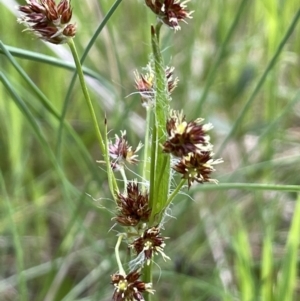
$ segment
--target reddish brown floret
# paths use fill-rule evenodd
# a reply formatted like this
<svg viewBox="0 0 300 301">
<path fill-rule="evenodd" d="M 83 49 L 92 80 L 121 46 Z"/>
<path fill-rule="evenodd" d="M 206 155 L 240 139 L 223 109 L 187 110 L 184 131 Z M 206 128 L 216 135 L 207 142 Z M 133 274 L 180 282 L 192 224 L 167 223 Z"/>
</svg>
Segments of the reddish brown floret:
<svg viewBox="0 0 300 301">
<path fill-rule="evenodd" d="M 139 185 L 134 182 L 129 182 L 127 186 L 127 194 L 123 194 L 119 193 L 117 199 L 118 211 L 118 215 L 114 219 L 119 223 L 124 226 L 136 226 L 140 222 L 147 222 L 149 219 L 151 213 L 151 209 L 149 207 L 148 193 L 142 193 L 139 189 Z"/>
<path fill-rule="evenodd" d="M 126 131 L 121 132 L 121 136 L 116 135 L 116 138 L 114 143 L 113 144 L 111 140 L 109 143 L 109 154 L 113 161 L 111 164 L 113 169 L 115 170 L 119 170 L 121 168 L 125 166 L 126 162 L 130 164 L 136 164 L 139 162 L 137 158 L 138 156 L 136 153 L 141 149 L 142 145 L 140 142 L 138 146 L 136 149 L 132 148 L 128 143 L 126 136 Z"/>
<path fill-rule="evenodd" d="M 69 0 L 61 0 L 57 6 L 54 0 L 26 0 L 27 5 L 19 6 L 19 11 L 23 13 L 23 15 L 19 20 L 20 23 L 24 23 L 28 28 L 31 31 L 40 38 L 51 43 L 58 44 L 65 43 L 70 38 L 74 37 L 76 33 L 76 26 L 73 24 L 67 24 L 71 21 L 72 15 L 72 11 Z"/>
<path fill-rule="evenodd" d="M 174 170 L 183 175 L 182 178 L 188 180 L 188 186 L 190 187 L 193 182 L 195 181 L 199 183 L 210 182 L 218 183 L 215 179 L 211 179 L 210 176 L 214 170 L 213 165 L 224 162 L 220 159 L 214 161 L 212 158 L 212 153 L 207 151 L 208 152 L 196 153 L 191 153 L 187 156 L 183 157 L 173 168 Z"/>
<path fill-rule="evenodd" d="M 177 157 L 185 156 L 192 152 L 193 153 L 199 153 L 205 151 L 211 150 L 211 146 L 209 143 L 209 137 L 206 132 L 212 128 L 212 124 L 201 124 L 204 119 L 197 119 L 193 121 L 187 122 L 182 112 L 174 111 L 170 112 L 171 117 L 167 120 L 166 129 L 169 137 L 167 141 L 163 145 L 163 151 L 171 154 Z"/>
<path fill-rule="evenodd" d="M 179 1 L 181 0 L 145 0 L 146 5 L 156 14 L 161 21 L 170 27 L 176 30 L 180 29 L 179 22 L 181 21 L 186 22 L 186 20 L 184 19 L 190 18 L 193 12 L 189 12 L 186 8 L 186 3 L 190 1 L 188 0 L 181 2 Z"/>
<path fill-rule="evenodd" d="M 141 275 L 137 270 L 131 272 L 127 275 L 118 274 L 114 274 L 110 277 L 115 288 L 113 296 L 113 301 L 144 301 L 143 293 L 146 292 L 150 293 L 154 293 L 151 283 L 145 283 L 140 280 L 139 279 Z"/>
<path fill-rule="evenodd" d="M 141 237 L 138 238 L 133 241 L 134 242 L 130 244 L 130 247 L 134 249 L 138 255 L 142 253 L 144 261 L 145 261 L 149 264 L 154 254 L 156 254 L 160 253 L 163 257 L 165 259 L 169 259 L 169 257 L 164 254 L 163 250 L 165 246 L 164 240 L 165 242 L 166 237 L 161 236 L 160 229 L 157 227 L 153 227 L 145 230 Z"/>
</svg>

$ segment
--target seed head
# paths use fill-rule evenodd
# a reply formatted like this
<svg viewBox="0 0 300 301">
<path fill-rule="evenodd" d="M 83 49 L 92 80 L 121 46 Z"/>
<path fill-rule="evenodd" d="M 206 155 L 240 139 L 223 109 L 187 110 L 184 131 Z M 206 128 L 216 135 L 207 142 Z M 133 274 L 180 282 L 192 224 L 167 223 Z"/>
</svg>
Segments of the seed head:
<svg viewBox="0 0 300 301">
<path fill-rule="evenodd" d="M 223 159 L 212 160 L 213 153 L 209 151 L 198 153 L 190 153 L 186 156 L 182 157 L 178 163 L 173 167 L 174 170 L 182 174 L 182 178 L 188 180 L 188 185 L 190 189 L 191 184 L 195 181 L 199 183 L 209 182 L 218 183 L 217 180 L 210 178 L 210 174 L 214 171 L 213 165 L 218 164 L 223 162 Z"/>
<path fill-rule="evenodd" d="M 161 236 L 160 229 L 157 227 L 153 227 L 149 229 L 147 229 L 143 232 L 142 236 L 134 240 L 129 246 L 130 247 L 134 249 L 138 255 L 142 254 L 144 260 L 142 261 L 146 261 L 148 265 L 149 265 L 154 254 L 156 254 L 160 253 L 163 257 L 165 259 L 170 259 L 163 251 L 163 250 L 165 246 L 164 240 L 165 242 L 166 237 Z"/>
<path fill-rule="evenodd" d="M 136 149 L 134 149 L 129 145 L 127 140 L 126 139 L 126 131 L 121 131 L 121 136 L 115 135 L 115 142 L 109 141 L 109 154 L 110 156 L 113 160 L 113 162 L 111 163 L 113 170 L 119 170 L 119 169 L 124 167 L 126 162 L 130 164 L 136 164 L 139 162 L 137 158 L 138 156 L 136 153 L 143 147 L 142 143 L 139 143 Z"/>
<path fill-rule="evenodd" d="M 128 183 L 127 188 L 127 193 L 125 194 L 119 193 L 117 199 L 118 210 L 119 214 L 114 218 L 117 222 L 124 226 L 136 226 L 140 221 L 144 222 L 148 221 L 151 213 L 151 209 L 149 207 L 149 202 L 148 193 L 142 193 L 139 189 L 139 185 L 133 181 Z"/>
<path fill-rule="evenodd" d="M 170 153 L 177 157 L 185 156 L 192 152 L 193 153 L 198 153 L 211 150 L 212 146 L 209 142 L 210 138 L 206 133 L 212 128 L 212 124 L 206 124 L 202 125 L 203 119 L 199 118 L 193 121 L 187 122 L 182 112 L 171 110 L 170 117 L 167 121 L 166 125 L 166 129 L 169 137 L 167 141 L 163 145 L 163 152 Z"/>
<path fill-rule="evenodd" d="M 127 275 L 123 275 L 118 273 L 111 275 L 112 284 L 113 284 L 115 288 L 113 296 L 113 301 L 144 301 L 143 292 L 154 293 L 151 283 L 145 283 L 140 280 L 140 273 L 136 270 L 131 272 Z"/>
<path fill-rule="evenodd" d="M 72 16 L 72 10 L 70 4 L 71 0 L 61 0 L 57 6 L 54 0 L 26 0 L 27 5 L 19 6 L 19 10 L 23 15 L 17 20 L 21 23 L 25 24 L 28 28 L 28 30 L 32 31 L 35 35 L 44 40 L 51 43 L 55 44 L 59 44 L 66 43 L 68 39 L 74 37 L 76 33 L 76 28 L 75 24 L 68 24 L 71 20 Z"/>
<path fill-rule="evenodd" d="M 188 0 L 181 2 L 179 1 L 181 0 L 145 0 L 146 5 L 156 14 L 161 21 L 173 29 L 177 30 L 181 29 L 180 28 L 179 22 L 182 21 L 186 23 L 187 23 L 185 19 L 188 18 L 192 18 L 191 14 L 192 16 L 193 11 L 189 12 L 186 8 L 186 3 L 190 1 Z"/>
</svg>

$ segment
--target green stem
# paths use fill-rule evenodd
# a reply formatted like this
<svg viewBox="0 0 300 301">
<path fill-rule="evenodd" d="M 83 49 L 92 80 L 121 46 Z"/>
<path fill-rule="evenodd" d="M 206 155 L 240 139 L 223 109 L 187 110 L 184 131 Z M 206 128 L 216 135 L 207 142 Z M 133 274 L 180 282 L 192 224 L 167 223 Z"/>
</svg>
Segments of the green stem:
<svg viewBox="0 0 300 301">
<path fill-rule="evenodd" d="M 144 283 L 153 283 L 152 278 L 152 265 L 153 267 L 152 259 L 149 265 L 145 265 L 143 269 L 143 279 Z M 146 293 L 144 297 L 145 301 L 151 301 L 152 297 L 153 296 L 149 293 Z"/>
<path fill-rule="evenodd" d="M 108 178 L 109 178 L 110 188 L 111 193 L 114 198 L 115 193 L 118 189 L 116 182 L 115 177 L 112 171 L 108 156 L 108 148 L 106 147 L 107 143 L 107 136 L 105 136 L 105 141 L 103 140 L 97 120 L 93 105 L 91 100 L 89 94 L 85 81 L 83 73 L 82 68 L 73 39 L 68 40 L 68 44 L 72 53 L 76 67 L 82 90 L 92 118 L 92 122 L 96 135 L 99 146 L 106 163 Z M 106 127 L 106 120 L 105 125 Z"/>
<path fill-rule="evenodd" d="M 165 209 L 167 209 L 167 208 L 173 200 L 177 194 L 178 194 L 180 190 L 186 182 L 186 179 L 182 179 L 178 186 L 176 188 L 169 197 L 166 203 L 166 205 Z"/>
<path fill-rule="evenodd" d="M 95 113 L 89 94 L 85 81 L 83 73 L 82 68 L 77 52 L 73 39 L 68 40 L 68 44 L 72 53 L 75 63 L 82 90 L 90 112 L 92 119 L 92 121 L 94 128 L 101 151 L 104 156 L 105 153 L 105 146 L 99 127 Z"/>
</svg>

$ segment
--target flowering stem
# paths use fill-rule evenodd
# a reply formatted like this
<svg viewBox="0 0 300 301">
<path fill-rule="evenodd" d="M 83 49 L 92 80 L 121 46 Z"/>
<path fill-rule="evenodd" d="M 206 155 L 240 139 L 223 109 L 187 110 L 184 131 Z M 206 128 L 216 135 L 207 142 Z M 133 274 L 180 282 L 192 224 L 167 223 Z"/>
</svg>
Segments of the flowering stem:
<svg viewBox="0 0 300 301">
<path fill-rule="evenodd" d="M 154 129 L 156 133 L 155 142 L 152 146 L 155 152 L 155 156 L 151 156 L 151 160 L 154 160 L 155 168 L 150 171 L 155 173 L 152 176 L 152 180 L 150 189 L 150 193 L 152 209 L 150 220 L 153 222 L 155 217 L 162 211 L 165 206 L 165 203 L 168 197 L 170 174 L 169 170 L 170 164 L 170 158 L 166 157 L 159 146 L 159 142 L 166 139 L 165 129 L 169 104 L 169 97 L 167 87 L 164 65 L 160 49 L 159 48 L 159 41 L 158 39 L 161 23 L 158 23 L 155 29 L 151 26 L 151 39 L 155 68 L 156 88 L 155 111 Z M 165 172 L 166 169 L 169 172 Z"/>
<path fill-rule="evenodd" d="M 117 243 L 115 247 L 115 253 L 118 266 L 119 272 L 121 274 L 125 276 L 126 274 L 122 265 L 119 254 L 119 248 L 123 238 L 123 234 L 119 236 L 118 239 Z"/>
<path fill-rule="evenodd" d="M 73 57 L 76 67 L 82 90 L 90 112 L 92 119 L 92 121 L 101 152 L 105 159 L 109 181 L 110 190 L 113 196 L 115 196 L 115 192 L 119 190 L 116 183 L 115 177 L 112 171 L 109 160 L 107 155 L 108 149 L 105 145 L 107 145 L 107 138 L 105 135 L 105 141 L 104 141 L 100 131 L 93 105 L 91 100 L 89 94 L 85 81 L 83 73 L 82 68 L 77 52 L 73 39 L 69 39 L 68 44 L 72 53 Z"/>
</svg>

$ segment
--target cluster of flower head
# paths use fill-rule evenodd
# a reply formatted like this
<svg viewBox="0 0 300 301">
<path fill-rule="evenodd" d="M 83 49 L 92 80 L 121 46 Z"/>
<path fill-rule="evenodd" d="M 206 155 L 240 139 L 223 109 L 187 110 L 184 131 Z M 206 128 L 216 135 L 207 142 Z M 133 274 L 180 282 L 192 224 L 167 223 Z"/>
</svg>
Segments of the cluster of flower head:
<svg viewBox="0 0 300 301">
<path fill-rule="evenodd" d="M 131 271 L 127 274 L 121 270 L 111 276 L 111 281 L 115 288 L 113 296 L 113 301 L 144 301 L 143 293 L 154 293 L 151 283 L 145 283 L 140 280 L 140 269 L 145 265 L 149 265 L 154 255 L 161 255 L 165 261 L 170 258 L 164 254 L 165 240 L 168 238 L 161 235 L 161 225 L 154 225 L 149 222 L 152 210 L 149 204 L 149 193 L 135 181 L 129 181 L 123 193 L 118 193 L 116 199 L 117 206 L 114 221 L 126 229 L 129 249 L 133 251 L 137 258 L 130 263 Z M 212 128 L 211 124 L 202 124 L 202 118 L 187 122 L 183 113 L 171 110 L 166 126 L 168 138 L 162 145 L 162 151 L 172 155 L 177 159 L 173 169 L 181 174 L 183 178 L 187 180 L 189 188 L 194 181 L 201 183 L 206 182 L 217 182 L 211 179 L 210 175 L 213 170 L 213 165 L 222 162 L 222 160 L 213 160 L 212 146 L 209 142 L 207 131 Z M 22 14 L 19 22 L 23 24 L 38 37 L 48 42 L 56 44 L 66 43 L 69 39 L 74 37 L 76 32 L 76 25 L 70 23 L 72 17 L 71 0 L 62 0 L 57 4 L 52 0 L 26 0 L 27 5 L 19 6 L 19 10 Z M 186 22 L 186 18 L 191 18 L 192 12 L 186 9 L 186 4 L 189 0 L 184 1 L 176 0 L 145 0 L 146 5 L 156 14 L 158 20 L 176 31 L 180 29 L 179 22 Z M 108 145 L 111 162 L 111 169 L 123 172 L 127 164 L 135 164 L 139 163 L 137 153 L 142 147 L 141 143 L 135 148 L 129 145 L 126 135 L 126 131 L 121 131 L 120 137 L 116 135 L 114 141 L 110 141 Z M 150 63 L 146 68 L 146 75 L 140 74 L 136 72 L 135 77 L 136 88 L 141 97 L 143 105 L 148 108 L 154 107 L 156 95 L 155 73 Z M 170 95 L 176 87 L 178 82 L 177 78 L 173 79 L 174 68 L 166 66 L 165 71 L 166 88 Z"/>
<path fill-rule="evenodd" d="M 127 185 L 127 190 L 123 193 L 118 193 L 117 198 L 117 214 L 113 219 L 119 224 L 124 227 L 127 227 L 128 237 L 128 247 L 133 251 L 137 258 L 130 263 L 131 270 L 127 275 L 119 272 L 112 275 L 111 279 L 115 289 L 113 297 L 113 301 L 132 300 L 144 300 L 143 296 L 143 292 L 154 293 L 151 283 L 145 283 L 139 280 L 140 274 L 140 269 L 145 265 L 150 263 L 154 255 L 161 254 L 164 260 L 169 259 L 169 257 L 164 254 L 165 240 L 168 238 L 161 236 L 161 228 L 159 225 L 155 226 L 148 226 L 149 219 L 152 211 L 149 205 L 149 195 L 147 191 L 143 191 L 136 181 L 130 181 Z"/>
<path fill-rule="evenodd" d="M 188 122 L 182 112 L 171 110 L 169 119 L 167 121 L 166 127 L 168 138 L 163 145 L 163 151 L 172 155 L 177 159 L 173 169 L 182 175 L 182 178 L 187 180 L 189 188 L 194 181 L 199 183 L 210 182 L 218 183 L 215 179 L 211 179 L 210 175 L 214 170 L 213 165 L 223 162 L 222 159 L 213 160 L 212 146 L 210 143 L 210 138 L 207 132 L 212 128 L 212 124 L 202 124 L 203 119 L 199 118 L 195 120 Z"/>
</svg>

